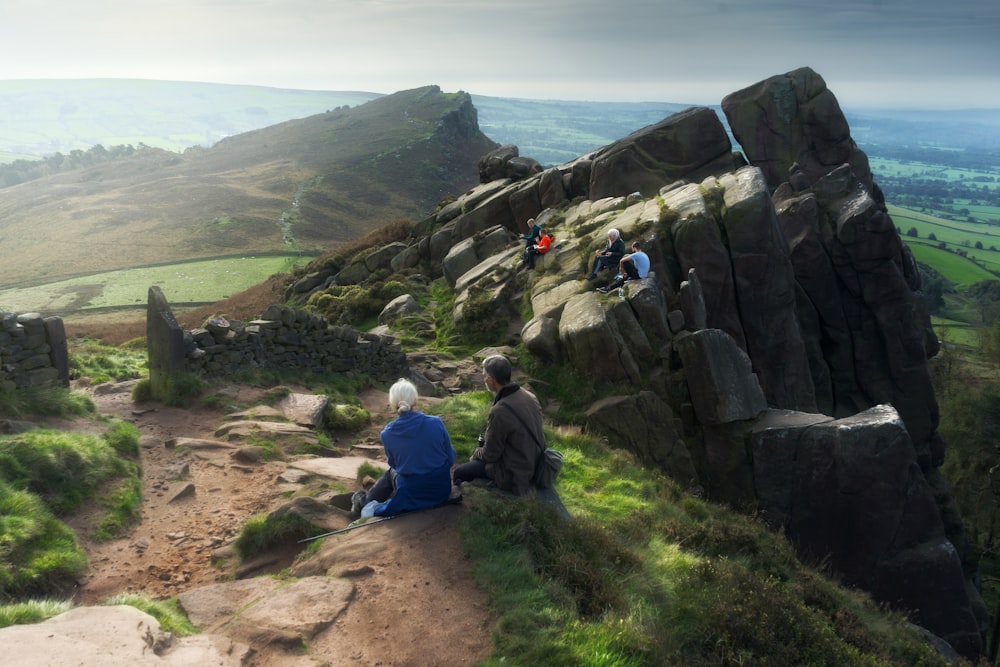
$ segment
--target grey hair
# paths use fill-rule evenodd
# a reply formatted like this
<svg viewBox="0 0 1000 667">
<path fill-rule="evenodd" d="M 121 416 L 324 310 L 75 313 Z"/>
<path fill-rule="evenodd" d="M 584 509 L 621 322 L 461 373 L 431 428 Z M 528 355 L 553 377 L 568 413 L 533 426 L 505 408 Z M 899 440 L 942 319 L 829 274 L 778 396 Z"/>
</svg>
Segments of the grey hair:
<svg viewBox="0 0 1000 667">
<path fill-rule="evenodd" d="M 512 367 L 510 362 L 504 355 L 493 355 L 486 358 L 483 362 L 483 370 L 488 376 L 493 378 L 502 385 L 506 385 L 510 383 L 512 372 Z"/>
<path fill-rule="evenodd" d="M 407 379 L 401 378 L 395 382 L 389 390 L 389 404 L 400 414 L 413 410 L 418 396 L 418 392 L 414 384 Z"/>
</svg>

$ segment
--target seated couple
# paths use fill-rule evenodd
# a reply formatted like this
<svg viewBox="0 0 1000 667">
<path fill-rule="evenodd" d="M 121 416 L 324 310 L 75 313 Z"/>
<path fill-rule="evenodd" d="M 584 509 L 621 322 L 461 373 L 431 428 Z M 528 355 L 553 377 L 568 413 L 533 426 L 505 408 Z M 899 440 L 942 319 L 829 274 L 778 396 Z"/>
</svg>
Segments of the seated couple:
<svg viewBox="0 0 1000 667">
<path fill-rule="evenodd" d="M 631 246 L 632 252 L 623 256 L 619 264 L 619 272 L 613 281 L 606 286 L 597 288 L 598 292 L 605 293 L 623 286 L 625 282 L 644 278 L 649 274 L 650 262 L 648 255 L 641 250 L 641 245 L 639 241 L 634 241 Z"/>
</svg>

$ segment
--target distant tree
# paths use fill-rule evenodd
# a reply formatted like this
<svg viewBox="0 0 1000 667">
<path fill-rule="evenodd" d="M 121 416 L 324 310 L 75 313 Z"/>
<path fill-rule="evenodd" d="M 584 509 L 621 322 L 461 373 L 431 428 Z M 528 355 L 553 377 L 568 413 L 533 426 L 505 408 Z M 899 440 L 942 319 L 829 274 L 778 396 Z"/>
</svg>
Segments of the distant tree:
<svg viewBox="0 0 1000 667">
<path fill-rule="evenodd" d="M 975 249 L 982 250 L 983 249 L 983 245 L 981 241 L 976 241 L 975 245 Z"/>
<path fill-rule="evenodd" d="M 937 247 L 942 250 L 946 250 L 947 246 L 946 242 L 942 241 L 940 242 L 939 242 Z"/>
<path fill-rule="evenodd" d="M 919 237 L 918 230 L 914 227 L 912 227 L 907 230 L 906 235 L 909 237 L 917 238 Z"/>
<path fill-rule="evenodd" d="M 938 240 L 936 236 L 932 231 L 928 236 L 928 240 L 932 241 L 936 241 Z"/>
</svg>

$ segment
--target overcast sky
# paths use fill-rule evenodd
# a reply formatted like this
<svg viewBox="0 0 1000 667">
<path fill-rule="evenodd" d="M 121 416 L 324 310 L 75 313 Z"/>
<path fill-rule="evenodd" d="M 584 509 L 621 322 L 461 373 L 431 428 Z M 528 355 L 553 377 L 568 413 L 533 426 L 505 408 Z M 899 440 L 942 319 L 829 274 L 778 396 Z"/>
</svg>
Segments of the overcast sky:
<svg viewBox="0 0 1000 667">
<path fill-rule="evenodd" d="M 804 0 L 0 0 L 0 79 L 131 78 L 261 85 L 281 88 L 388 93 L 430 84 L 480 95 L 542 99 L 718 104 L 724 95 L 768 77 L 808 65 L 819 73 L 844 107 L 939 108 L 1000 107 L 1000 0 L 840 0 L 824 4 Z"/>
</svg>

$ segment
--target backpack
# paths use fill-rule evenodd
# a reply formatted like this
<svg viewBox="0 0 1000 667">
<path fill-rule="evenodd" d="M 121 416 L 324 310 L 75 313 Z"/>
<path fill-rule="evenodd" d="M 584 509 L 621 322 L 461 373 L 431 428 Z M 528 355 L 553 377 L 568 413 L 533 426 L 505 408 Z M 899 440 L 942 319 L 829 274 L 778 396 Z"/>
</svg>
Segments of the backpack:
<svg viewBox="0 0 1000 667">
<path fill-rule="evenodd" d="M 562 453 L 547 446 L 538 439 L 522 417 L 506 402 L 499 403 L 508 408 L 522 424 L 541 448 L 535 462 L 535 469 L 531 481 L 537 488 L 546 489 L 552 487 L 564 463 L 564 457 Z"/>
<path fill-rule="evenodd" d="M 546 489 L 552 487 L 564 463 L 564 458 L 562 453 L 552 448 L 547 448 L 540 452 L 535 465 L 535 471 L 532 478 L 532 483 L 539 488 Z"/>
</svg>

